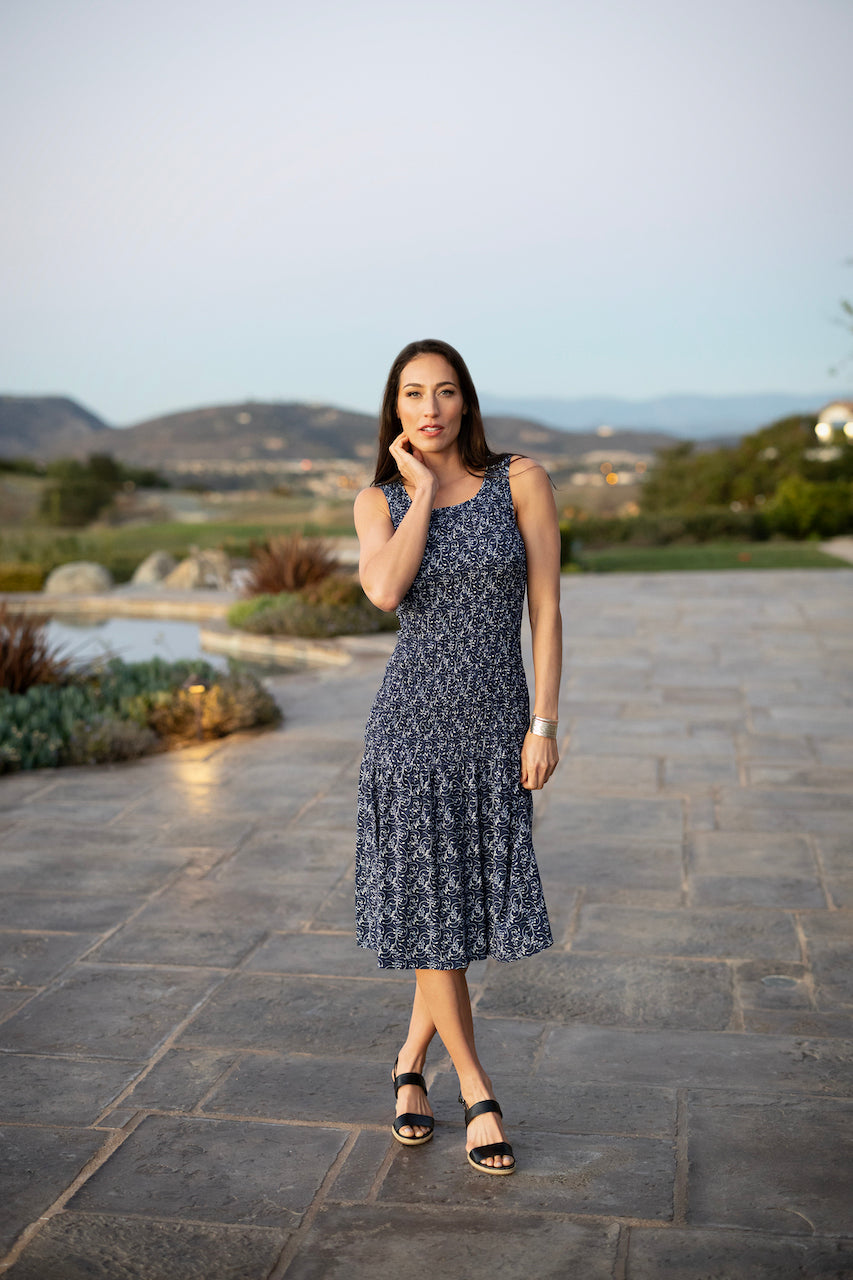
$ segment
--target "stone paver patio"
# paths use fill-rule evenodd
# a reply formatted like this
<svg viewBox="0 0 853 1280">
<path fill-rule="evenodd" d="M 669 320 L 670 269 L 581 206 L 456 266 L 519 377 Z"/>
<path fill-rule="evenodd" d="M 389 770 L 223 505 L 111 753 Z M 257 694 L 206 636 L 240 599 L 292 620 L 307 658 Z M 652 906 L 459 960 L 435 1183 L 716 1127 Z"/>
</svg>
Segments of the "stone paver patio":
<svg viewBox="0 0 853 1280">
<path fill-rule="evenodd" d="M 472 966 L 479 1035 L 520 1165 L 509 1180 L 476 1175 L 464 1161 L 464 1129 L 447 1058 L 436 1043 L 427 1072 L 439 1123 L 431 1145 L 407 1151 L 390 1140 L 390 1068 L 407 1020 L 411 978 L 380 973 L 352 937 L 353 806 L 363 724 L 385 660 L 388 637 L 360 642 L 350 667 L 277 677 L 272 684 L 287 716 L 282 728 L 113 768 L 20 774 L 0 780 L 0 1268 L 14 1280 L 388 1280 L 427 1269 L 455 1280 L 522 1276 L 587 1280 L 780 1280 L 853 1276 L 853 570 L 571 577 L 564 579 L 566 642 L 562 768 L 537 802 L 537 845 L 557 946 L 534 961 Z"/>
</svg>

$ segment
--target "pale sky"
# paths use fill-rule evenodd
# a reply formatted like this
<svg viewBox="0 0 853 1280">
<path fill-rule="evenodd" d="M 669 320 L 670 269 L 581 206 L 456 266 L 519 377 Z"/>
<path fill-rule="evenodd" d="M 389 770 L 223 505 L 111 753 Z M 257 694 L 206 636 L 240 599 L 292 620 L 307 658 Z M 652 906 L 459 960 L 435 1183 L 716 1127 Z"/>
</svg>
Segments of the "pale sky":
<svg viewBox="0 0 853 1280">
<path fill-rule="evenodd" d="M 372 0 L 0 0 L 0 393 L 67 393 L 117 425 L 172 410 L 244 398 L 323 401 L 374 411 L 392 358 L 413 337 L 443 337 L 461 349 L 482 393 L 519 396 L 833 390 L 828 371 L 853 344 L 834 323 L 840 297 L 853 295 L 853 166 L 850 162 L 853 0 L 433 0 L 430 4 Z"/>
</svg>

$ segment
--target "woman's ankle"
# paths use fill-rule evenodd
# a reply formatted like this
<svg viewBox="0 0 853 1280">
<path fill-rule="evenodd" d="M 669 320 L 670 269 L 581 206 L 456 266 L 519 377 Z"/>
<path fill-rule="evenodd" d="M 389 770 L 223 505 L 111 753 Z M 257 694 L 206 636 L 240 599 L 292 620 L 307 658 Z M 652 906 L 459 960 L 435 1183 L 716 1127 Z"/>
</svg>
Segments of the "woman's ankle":
<svg viewBox="0 0 853 1280">
<path fill-rule="evenodd" d="M 477 1102 L 493 1098 L 494 1096 L 492 1083 L 489 1077 L 483 1073 L 479 1073 L 462 1079 L 460 1076 L 460 1091 L 467 1107 L 471 1107 Z"/>
<path fill-rule="evenodd" d="M 423 1074 L 426 1062 L 426 1051 L 420 1048 L 411 1048 L 405 1043 L 401 1048 L 397 1060 L 397 1074 L 412 1072 L 414 1073 Z"/>
</svg>

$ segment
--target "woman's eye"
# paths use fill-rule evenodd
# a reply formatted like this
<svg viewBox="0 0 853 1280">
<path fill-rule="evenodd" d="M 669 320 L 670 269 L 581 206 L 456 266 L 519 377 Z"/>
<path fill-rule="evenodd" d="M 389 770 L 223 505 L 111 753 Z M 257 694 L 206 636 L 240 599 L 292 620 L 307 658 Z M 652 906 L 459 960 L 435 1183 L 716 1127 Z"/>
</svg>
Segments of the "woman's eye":
<svg viewBox="0 0 853 1280">
<path fill-rule="evenodd" d="M 405 393 L 407 398 L 412 398 L 417 397 L 420 393 L 416 391 L 409 391 Z"/>
</svg>

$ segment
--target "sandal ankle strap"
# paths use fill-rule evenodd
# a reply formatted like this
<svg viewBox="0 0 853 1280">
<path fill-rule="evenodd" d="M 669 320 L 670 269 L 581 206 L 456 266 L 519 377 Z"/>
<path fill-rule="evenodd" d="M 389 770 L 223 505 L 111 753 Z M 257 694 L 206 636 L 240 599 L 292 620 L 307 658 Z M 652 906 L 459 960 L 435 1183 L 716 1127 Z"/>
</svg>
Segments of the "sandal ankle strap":
<svg viewBox="0 0 853 1280">
<path fill-rule="evenodd" d="M 405 1072 L 395 1076 L 393 1083 L 396 1097 L 400 1088 L 406 1085 L 411 1085 L 416 1086 L 422 1089 L 426 1096 L 427 1090 L 424 1078 L 420 1073 L 409 1072 Z"/>
<path fill-rule="evenodd" d="M 487 1099 L 474 1104 L 470 1108 L 466 1106 L 464 1118 L 466 1126 L 474 1119 L 483 1114 L 495 1112 L 502 1117 L 502 1111 L 496 1100 L 492 1099 Z"/>
</svg>

